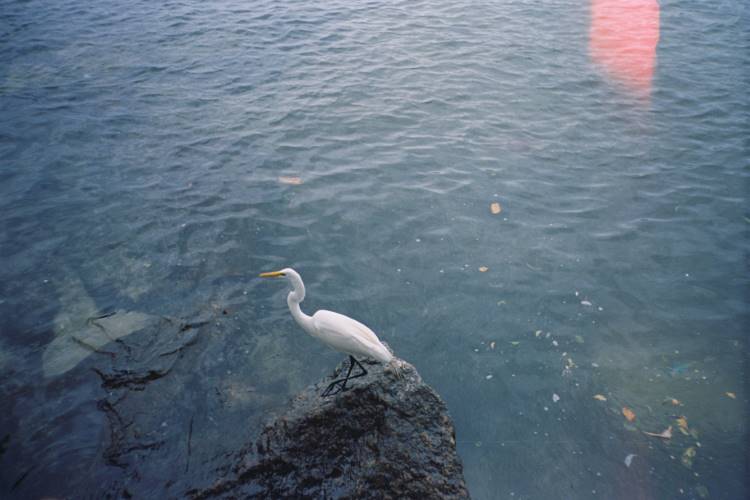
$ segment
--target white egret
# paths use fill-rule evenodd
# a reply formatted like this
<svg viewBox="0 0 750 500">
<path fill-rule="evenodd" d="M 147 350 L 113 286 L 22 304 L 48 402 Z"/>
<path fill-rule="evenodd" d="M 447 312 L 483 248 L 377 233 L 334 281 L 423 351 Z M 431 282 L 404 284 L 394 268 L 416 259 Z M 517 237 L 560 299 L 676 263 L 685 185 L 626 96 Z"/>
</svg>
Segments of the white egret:
<svg viewBox="0 0 750 500">
<path fill-rule="evenodd" d="M 305 286 L 300 276 L 294 269 L 286 268 L 279 271 L 261 273 L 259 277 L 268 278 L 286 278 L 294 289 L 287 295 L 287 302 L 293 318 L 306 332 L 334 349 L 349 355 L 350 364 L 346 377 L 333 381 L 322 394 L 324 397 L 333 394 L 346 390 L 346 383 L 351 379 L 363 376 L 368 373 L 354 356 L 367 356 L 385 364 L 392 360 L 393 356 L 381 342 L 373 331 L 363 324 L 347 316 L 327 310 L 320 310 L 310 316 L 301 311 L 300 304 L 305 299 Z M 352 376 L 351 372 L 355 364 L 361 369 L 360 373 Z M 338 390 L 332 391 L 340 383 Z"/>
</svg>

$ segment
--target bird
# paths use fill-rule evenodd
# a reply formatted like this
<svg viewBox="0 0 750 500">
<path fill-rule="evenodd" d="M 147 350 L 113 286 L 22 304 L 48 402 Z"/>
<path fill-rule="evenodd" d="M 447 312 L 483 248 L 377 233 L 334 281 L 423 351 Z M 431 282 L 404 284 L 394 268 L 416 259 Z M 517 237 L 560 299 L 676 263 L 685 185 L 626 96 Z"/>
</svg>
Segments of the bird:
<svg viewBox="0 0 750 500">
<path fill-rule="evenodd" d="M 285 268 L 278 271 L 260 273 L 260 278 L 286 278 L 293 290 L 287 295 L 287 303 L 293 318 L 305 332 L 332 348 L 349 356 L 349 366 L 347 374 L 344 378 L 334 380 L 321 395 L 327 397 L 347 390 L 346 383 L 352 379 L 364 376 L 368 373 L 355 356 L 363 356 L 372 358 L 383 364 L 388 364 L 395 357 L 383 344 L 372 330 L 360 322 L 342 314 L 327 310 L 320 310 L 310 316 L 301 311 L 300 304 L 305 299 L 305 287 L 301 277 L 293 268 Z M 351 375 L 355 364 L 361 369 L 360 373 Z"/>
</svg>

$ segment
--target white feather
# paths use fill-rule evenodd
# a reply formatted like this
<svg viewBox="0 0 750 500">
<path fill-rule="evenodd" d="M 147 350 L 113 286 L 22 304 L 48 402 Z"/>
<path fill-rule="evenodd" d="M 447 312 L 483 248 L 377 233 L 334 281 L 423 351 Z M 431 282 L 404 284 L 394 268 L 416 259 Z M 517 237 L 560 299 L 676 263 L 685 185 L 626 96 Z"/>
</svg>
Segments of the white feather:
<svg viewBox="0 0 750 500">
<path fill-rule="evenodd" d="M 336 350 L 355 356 L 367 356 L 386 364 L 394 357 L 381 342 L 372 330 L 363 324 L 347 316 L 327 310 L 319 310 L 313 316 L 313 323 L 316 330 L 311 334 Z"/>
</svg>

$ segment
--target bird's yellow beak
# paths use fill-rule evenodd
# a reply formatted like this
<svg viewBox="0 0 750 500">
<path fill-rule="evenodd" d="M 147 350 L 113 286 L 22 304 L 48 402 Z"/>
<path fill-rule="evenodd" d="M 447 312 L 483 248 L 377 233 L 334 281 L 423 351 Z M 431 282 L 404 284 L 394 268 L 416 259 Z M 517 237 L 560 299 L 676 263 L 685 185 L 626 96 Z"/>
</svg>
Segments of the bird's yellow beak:
<svg viewBox="0 0 750 500">
<path fill-rule="evenodd" d="M 276 271 L 272 272 L 265 272 L 260 274 L 259 277 L 266 278 L 284 277 L 285 275 L 286 274 L 281 271 Z"/>
</svg>

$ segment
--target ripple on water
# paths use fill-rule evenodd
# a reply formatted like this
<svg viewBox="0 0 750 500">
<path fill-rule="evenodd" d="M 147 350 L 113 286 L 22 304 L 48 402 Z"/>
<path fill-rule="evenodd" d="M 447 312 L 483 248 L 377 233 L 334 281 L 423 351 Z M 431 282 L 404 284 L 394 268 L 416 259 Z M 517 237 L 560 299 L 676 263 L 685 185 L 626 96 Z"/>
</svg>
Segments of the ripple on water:
<svg viewBox="0 0 750 500">
<path fill-rule="evenodd" d="M 6 490 L 33 466 L 16 491 L 25 496 L 49 496 L 41 470 L 80 477 L 87 485 L 54 492 L 70 496 L 100 484 L 98 447 L 107 426 L 94 404 L 100 387 L 79 373 L 40 383 L 44 349 L 53 344 L 55 318 L 111 309 L 180 317 L 227 309 L 172 374 L 191 378 L 172 403 L 211 416 L 195 435 L 208 464 L 232 447 L 221 428 L 250 427 L 341 357 L 301 334 L 284 307 L 285 287 L 253 279 L 259 271 L 297 266 L 307 281 L 305 309 L 334 308 L 370 325 L 437 388 L 451 407 L 469 486 L 474 497 L 555 496 L 563 483 L 576 495 L 667 497 L 703 486 L 715 496 L 741 497 L 746 488 L 737 467 L 746 452 L 742 387 L 748 221 L 744 212 L 748 113 L 744 75 L 749 45 L 738 3 L 723 0 L 710 6 L 661 1 L 661 33 L 650 100 L 605 77 L 589 58 L 589 2 L 335 2 L 175 3 L 134 2 L 126 9 L 106 1 L 90 5 L 74 0 L 50 4 L 4 4 L 0 68 L 0 256 L 1 397 L 10 409 L 0 416 L 0 428 L 15 428 L 0 484 Z M 693 471 L 670 459 L 692 443 L 682 436 L 657 444 L 622 426 L 621 406 L 634 408 L 637 430 L 662 430 L 671 420 L 661 402 L 667 395 L 684 401 L 680 410 L 702 434 Z M 165 476 L 185 477 L 183 465 L 159 463 L 143 473 L 144 485 Z M 300 185 L 279 183 L 279 176 L 300 177 Z M 629 469 L 622 462 L 628 453 L 637 455 Z M 493 201 L 503 208 L 496 216 L 488 208 Z M 171 437 L 185 434 L 177 421 Z M 167 493 L 182 494 L 180 481 Z M 591 397 L 606 392 L 607 404 Z"/>
</svg>

